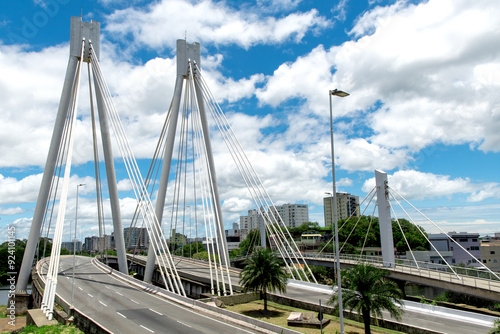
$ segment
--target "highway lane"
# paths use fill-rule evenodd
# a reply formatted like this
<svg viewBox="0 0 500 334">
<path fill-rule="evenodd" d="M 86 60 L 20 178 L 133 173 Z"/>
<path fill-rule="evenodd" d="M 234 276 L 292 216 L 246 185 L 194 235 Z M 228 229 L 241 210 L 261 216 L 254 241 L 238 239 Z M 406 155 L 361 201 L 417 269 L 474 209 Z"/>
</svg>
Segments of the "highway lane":
<svg viewBox="0 0 500 334">
<path fill-rule="evenodd" d="M 402 316 L 402 320 L 398 321 L 391 317 L 389 313 L 383 310 L 383 319 L 390 320 L 418 327 L 430 329 L 444 333 L 457 334 L 488 334 L 491 327 L 469 321 L 462 320 L 441 315 L 441 316 L 430 313 L 424 313 L 420 311 L 410 310 L 405 310 L 405 312 Z M 278 295 L 282 295 L 299 300 L 319 304 L 319 300 L 321 299 L 322 305 L 327 305 L 327 303 L 331 297 L 331 293 L 327 293 L 321 290 L 309 289 L 296 286 L 287 285 L 287 293 L 281 293 Z"/>
<path fill-rule="evenodd" d="M 211 334 L 230 333 L 253 333 L 252 331 L 217 320 L 156 296 L 146 293 L 103 272 L 91 263 L 91 258 L 85 257 L 77 257 L 74 291 L 74 306 L 113 333 L 144 333 L 148 334 L 155 333 L 207 333 Z M 60 272 L 58 277 L 57 294 L 71 304 L 72 285 L 73 257 L 61 257 Z"/>
<path fill-rule="evenodd" d="M 482 324 L 474 323 L 469 320 L 466 321 L 450 317 L 445 314 L 438 314 L 426 313 L 411 309 L 407 309 L 402 317 L 401 323 L 414 326 L 439 331 L 444 333 L 457 334 L 487 334 L 491 328 Z M 319 304 L 320 298 L 324 306 L 330 298 L 330 294 L 325 293 L 309 289 L 305 289 L 294 285 L 287 285 L 287 292 L 282 295 L 295 299 L 312 303 Z M 209 277 L 208 264 L 178 257 L 173 257 L 179 271 L 183 271 L 205 277 Z M 231 270 L 231 274 L 232 284 L 239 285 L 239 278 L 237 270 Z M 383 312 L 384 319 L 397 321 L 391 317 L 389 313 Z M 145 260 L 147 257 L 139 257 Z"/>
</svg>

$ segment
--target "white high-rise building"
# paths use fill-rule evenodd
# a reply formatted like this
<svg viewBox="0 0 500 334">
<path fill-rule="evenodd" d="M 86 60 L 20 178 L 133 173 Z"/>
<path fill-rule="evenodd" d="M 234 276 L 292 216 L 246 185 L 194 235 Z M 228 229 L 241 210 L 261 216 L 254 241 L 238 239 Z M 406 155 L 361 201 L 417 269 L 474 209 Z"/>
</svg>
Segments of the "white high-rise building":
<svg viewBox="0 0 500 334">
<path fill-rule="evenodd" d="M 277 221 L 281 221 L 286 227 L 293 228 L 298 227 L 304 223 L 309 222 L 308 209 L 308 205 L 304 204 L 285 204 L 280 206 L 271 207 L 269 211 L 270 216 L 273 215 Z"/>
<path fill-rule="evenodd" d="M 285 205 L 276 206 L 269 209 L 268 215 L 275 218 L 277 221 L 282 223 L 286 226 L 292 228 L 300 226 L 300 225 L 309 221 L 308 210 L 308 204 L 283 204 Z M 249 231 L 253 229 L 259 229 L 263 218 L 259 211 L 255 209 L 248 211 L 248 216 L 240 216 L 240 226 L 241 230 Z"/>
</svg>

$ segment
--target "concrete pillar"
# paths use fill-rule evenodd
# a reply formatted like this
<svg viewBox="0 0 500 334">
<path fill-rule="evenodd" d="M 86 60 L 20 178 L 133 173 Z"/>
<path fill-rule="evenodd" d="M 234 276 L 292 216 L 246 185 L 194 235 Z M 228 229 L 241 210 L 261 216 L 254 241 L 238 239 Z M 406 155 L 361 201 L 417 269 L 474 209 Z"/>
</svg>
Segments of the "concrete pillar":
<svg viewBox="0 0 500 334">
<path fill-rule="evenodd" d="M 379 217 L 380 232 L 383 263 L 383 267 L 393 267 L 395 263 L 394 246 L 392 228 L 389 199 L 388 198 L 388 189 L 387 174 L 384 172 L 379 170 L 375 170 L 376 187 L 377 195 L 377 201 Z"/>
<path fill-rule="evenodd" d="M 18 281 L 16 287 L 16 291 L 21 292 L 25 292 L 27 287 L 35 253 L 37 244 L 41 234 L 41 229 L 50 190 L 64 127 L 72 94 L 72 90 L 82 46 L 82 37 L 87 41 L 92 40 L 93 46 L 99 56 L 100 32 L 100 23 L 95 21 L 89 22 L 82 22 L 81 17 L 72 17 L 70 31 L 70 53 L 62 92 L 55 124 L 43 175 L 28 239 L 18 277 Z M 85 44 L 84 61 L 88 56 L 88 43 Z"/>
</svg>

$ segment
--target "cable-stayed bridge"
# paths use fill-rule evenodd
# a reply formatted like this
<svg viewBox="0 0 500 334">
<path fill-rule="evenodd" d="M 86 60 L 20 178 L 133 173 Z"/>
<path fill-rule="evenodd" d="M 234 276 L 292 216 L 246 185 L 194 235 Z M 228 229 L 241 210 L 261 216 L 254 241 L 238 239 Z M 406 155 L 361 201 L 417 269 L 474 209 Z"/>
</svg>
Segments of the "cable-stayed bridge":
<svg viewBox="0 0 500 334">
<path fill-rule="evenodd" d="M 99 230 L 104 230 L 103 204 L 98 140 L 102 140 L 102 148 L 113 222 L 119 271 L 127 275 L 128 267 L 111 141 L 113 133 L 136 198 L 136 215 L 129 226 L 144 226 L 151 241 L 144 269 L 144 282 L 151 282 L 156 265 L 164 288 L 180 296 L 186 296 L 185 285 L 178 272 L 177 264 L 171 254 L 171 246 L 168 242 L 185 223 L 186 216 L 193 214 L 198 238 L 198 230 L 208 242 L 208 268 L 211 295 L 233 295 L 234 276 L 231 272 L 214 161 L 210 138 L 209 115 L 222 137 L 264 222 L 261 227 L 261 246 L 266 246 L 266 235 L 272 239 L 272 246 L 283 259 L 291 278 L 317 283 L 308 265 L 311 260 L 302 254 L 279 216 L 271 214 L 274 204 L 248 159 L 202 75 L 199 43 L 190 44 L 183 40 L 177 41 L 177 73 L 174 93 L 148 174 L 143 179 L 132 151 L 100 65 L 100 26 L 98 22 L 82 22 L 80 17 L 73 17 L 71 25 L 70 53 L 64 85 L 40 191 L 17 285 L 17 291 L 25 291 L 39 240 L 43 233 L 54 230 L 52 254 L 44 272 L 44 294 L 40 304 L 48 319 L 52 318 L 58 283 L 61 275 L 60 252 L 71 170 L 81 77 L 87 72 L 88 76 L 94 157 Z M 396 273 L 401 266 L 394 257 L 388 186 L 385 173 L 378 171 L 376 188 L 381 232 L 382 260 L 380 265 Z M 420 276 L 427 269 L 416 263 L 414 272 L 410 266 L 409 275 Z M 429 275 L 429 279 L 441 280 L 441 276 Z M 342 259 L 347 263 L 356 259 Z M 166 211 L 171 214 L 164 218 Z"/>
</svg>

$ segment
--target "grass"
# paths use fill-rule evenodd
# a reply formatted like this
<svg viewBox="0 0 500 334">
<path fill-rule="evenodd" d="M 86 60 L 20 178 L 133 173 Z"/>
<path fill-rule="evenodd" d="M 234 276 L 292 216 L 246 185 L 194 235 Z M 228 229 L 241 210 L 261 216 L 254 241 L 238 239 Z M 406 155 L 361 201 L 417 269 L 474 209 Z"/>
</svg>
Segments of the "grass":
<svg viewBox="0 0 500 334">
<path fill-rule="evenodd" d="M 7 317 L 6 312 L 7 306 L 5 305 L 0 305 L 0 318 L 5 318 Z"/>
<path fill-rule="evenodd" d="M 30 325 L 23 328 L 25 329 L 19 333 L 26 334 L 49 334 L 47 333 L 54 334 L 83 334 L 83 332 L 73 326 L 69 326 L 60 324 L 56 324 L 58 325 L 37 327 L 33 325 Z"/>
<path fill-rule="evenodd" d="M 321 332 L 320 329 L 297 327 L 287 325 L 287 319 L 291 311 L 292 312 L 311 312 L 296 308 L 274 303 L 268 301 L 268 313 L 264 315 L 263 308 L 263 301 L 259 300 L 247 303 L 231 306 L 227 306 L 228 310 L 248 316 L 283 327 L 307 334 L 316 334 Z M 363 324 L 352 320 L 344 319 L 344 329 L 346 334 L 360 334 L 364 333 L 364 328 Z M 325 327 L 323 329 L 323 333 L 330 334 L 340 333 L 340 325 L 338 317 L 324 314 L 324 319 L 331 319 L 330 323 Z M 372 333 L 389 334 L 400 334 L 401 332 L 394 331 L 374 326 L 371 326 Z"/>
</svg>

